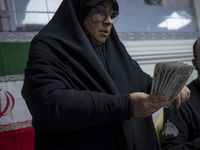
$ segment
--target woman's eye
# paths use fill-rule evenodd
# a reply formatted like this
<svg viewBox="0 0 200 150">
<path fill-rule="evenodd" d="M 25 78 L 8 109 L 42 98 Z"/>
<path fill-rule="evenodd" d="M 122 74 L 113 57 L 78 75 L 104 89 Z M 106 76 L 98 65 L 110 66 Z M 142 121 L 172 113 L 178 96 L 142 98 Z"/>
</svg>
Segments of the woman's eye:
<svg viewBox="0 0 200 150">
<path fill-rule="evenodd" d="M 100 11 L 100 14 L 103 16 L 107 15 L 106 14 L 106 12 L 104 11 Z"/>
</svg>

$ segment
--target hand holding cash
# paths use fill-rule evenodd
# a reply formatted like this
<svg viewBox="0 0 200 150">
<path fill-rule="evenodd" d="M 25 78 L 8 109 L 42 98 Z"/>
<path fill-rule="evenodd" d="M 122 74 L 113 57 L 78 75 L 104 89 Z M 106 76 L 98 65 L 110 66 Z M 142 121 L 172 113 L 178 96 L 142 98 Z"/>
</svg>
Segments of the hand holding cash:
<svg viewBox="0 0 200 150">
<path fill-rule="evenodd" d="M 157 63 L 154 69 L 153 81 L 152 82 L 151 94 L 154 94 L 166 96 L 169 98 L 169 103 L 164 107 L 169 107 L 177 97 L 183 88 L 194 69 L 194 67 L 186 64 L 175 62 L 166 62 L 162 63 Z"/>
<path fill-rule="evenodd" d="M 176 99 L 174 100 L 173 101 L 173 105 L 178 109 L 180 107 L 181 103 L 187 101 L 189 98 L 191 93 L 188 87 L 186 86 L 184 86 L 180 93 L 178 95 Z"/>
</svg>

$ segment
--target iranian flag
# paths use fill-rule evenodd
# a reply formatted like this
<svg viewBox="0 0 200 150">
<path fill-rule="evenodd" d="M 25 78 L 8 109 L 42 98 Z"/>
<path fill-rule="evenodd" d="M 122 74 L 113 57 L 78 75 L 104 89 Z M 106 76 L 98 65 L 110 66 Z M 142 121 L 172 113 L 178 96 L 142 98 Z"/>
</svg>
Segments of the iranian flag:
<svg viewBox="0 0 200 150">
<path fill-rule="evenodd" d="M 23 83 L 24 77 L 24 69 L 26 65 L 29 46 L 30 43 L 0 43 L 0 150 L 34 150 L 34 130 L 31 124 L 31 120 L 32 118 L 24 100 L 21 95 L 21 91 Z"/>
</svg>

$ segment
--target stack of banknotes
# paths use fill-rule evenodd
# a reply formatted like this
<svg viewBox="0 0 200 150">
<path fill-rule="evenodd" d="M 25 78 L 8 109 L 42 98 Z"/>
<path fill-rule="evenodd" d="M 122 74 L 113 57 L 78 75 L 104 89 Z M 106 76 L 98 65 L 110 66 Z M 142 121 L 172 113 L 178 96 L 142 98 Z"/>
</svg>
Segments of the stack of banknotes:
<svg viewBox="0 0 200 150">
<path fill-rule="evenodd" d="M 188 79 L 192 73 L 194 69 L 194 67 L 190 65 L 182 63 L 176 62 L 161 62 L 163 63 L 158 63 L 155 65 L 153 77 L 151 92 L 151 94 L 156 94 L 166 96 L 169 98 L 169 103 L 164 107 L 168 108 L 176 98 L 186 83 Z"/>
</svg>

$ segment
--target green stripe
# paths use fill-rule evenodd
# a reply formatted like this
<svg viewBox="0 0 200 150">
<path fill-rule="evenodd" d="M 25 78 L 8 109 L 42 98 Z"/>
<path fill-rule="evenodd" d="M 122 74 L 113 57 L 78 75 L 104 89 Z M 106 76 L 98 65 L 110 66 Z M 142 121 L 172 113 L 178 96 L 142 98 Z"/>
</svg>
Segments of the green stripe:
<svg viewBox="0 0 200 150">
<path fill-rule="evenodd" d="M 25 69 L 28 57 L 28 53 L 30 44 L 29 42 L 20 43 L 18 42 L 16 43 L 0 43 L 0 76 L 10 75 L 23 74 L 24 74 L 24 69 Z"/>
</svg>

